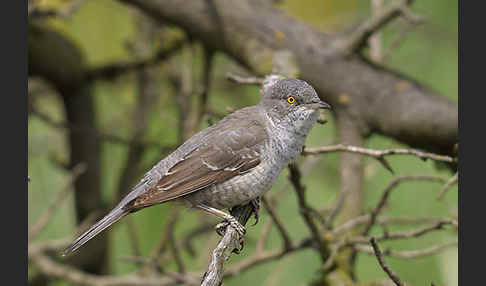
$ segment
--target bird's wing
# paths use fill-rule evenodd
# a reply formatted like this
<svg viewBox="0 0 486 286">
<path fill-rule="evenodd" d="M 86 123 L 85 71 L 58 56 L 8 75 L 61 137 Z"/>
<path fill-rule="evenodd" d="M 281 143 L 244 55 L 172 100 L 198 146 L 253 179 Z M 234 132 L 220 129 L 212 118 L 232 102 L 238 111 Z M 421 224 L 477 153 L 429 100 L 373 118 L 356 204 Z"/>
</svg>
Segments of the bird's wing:
<svg viewBox="0 0 486 286">
<path fill-rule="evenodd" d="M 123 208 L 130 211 L 135 211 L 156 204 L 172 200 L 227 180 L 232 177 L 246 172 L 260 164 L 261 160 L 260 151 L 263 143 L 267 136 L 265 127 L 255 120 L 249 120 L 247 124 L 241 124 L 242 121 L 247 121 L 248 117 L 240 122 L 236 123 L 234 128 L 229 128 L 213 129 L 211 136 L 206 142 L 190 152 L 180 161 L 170 168 L 161 178 L 156 184 L 126 204 Z"/>
</svg>

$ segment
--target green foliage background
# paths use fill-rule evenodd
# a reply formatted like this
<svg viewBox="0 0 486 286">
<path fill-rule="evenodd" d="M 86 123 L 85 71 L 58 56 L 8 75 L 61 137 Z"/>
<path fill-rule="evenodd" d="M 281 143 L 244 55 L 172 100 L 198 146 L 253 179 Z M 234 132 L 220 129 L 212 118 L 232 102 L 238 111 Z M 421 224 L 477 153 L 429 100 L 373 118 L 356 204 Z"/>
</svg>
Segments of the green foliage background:
<svg viewBox="0 0 486 286">
<path fill-rule="evenodd" d="M 385 65 L 404 73 L 455 101 L 458 97 L 458 0 L 438 1 L 416 1 L 412 9 L 428 18 L 426 24 L 411 29 L 399 46 L 393 49 Z M 125 45 L 137 39 L 134 15 L 129 9 L 112 0 L 87 1 L 68 21 L 50 20 L 50 24 L 71 38 L 81 48 L 89 65 L 96 66 L 135 59 Z M 31 115 L 28 126 L 28 174 L 31 178 L 28 197 L 29 226 L 35 222 L 69 178 L 68 173 L 54 162 L 68 160 L 66 132 L 52 127 Z M 94 91 L 97 109 L 97 121 L 99 128 L 105 132 L 127 138 L 132 132 L 130 118 L 137 93 L 134 74 L 128 74 L 113 82 L 96 82 Z M 330 33 L 351 28 L 369 15 L 369 1 L 349 0 L 317 1 L 285 1 L 278 5 L 294 16 L 323 31 Z M 320 264 L 318 256 L 309 249 L 257 267 L 234 279 L 226 281 L 225 285 L 300 285 L 316 277 L 316 272 Z M 393 193 L 386 211 L 387 216 L 449 216 L 457 213 L 457 187 L 453 188 L 442 203 L 435 199 L 441 186 L 433 183 L 418 182 L 401 184 Z M 411 260 L 386 259 L 402 279 L 414 285 L 430 285 L 431 280 L 438 285 L 457 286 L 457 249 L 450 249 L 440 254 Z M 158 83 L 161 95 L 152 111 L 147 139 L 173 145 L 177 143 L 177 112 L 171 87 L 167 83 L 167 65 L 161 64 L 159 68 Z M 223 54 L 217 53 L 212 87 L 209 96 L 209 105 L 222 112 L 226 106 L 237 108 L 256 103 L 259 97 L 257 88 L 231 85 L 224 80 L 225 73 L 234 69 L 234 63 Z M 339 154 L 324 155 L 303 177 L 308 189 L 308 201 L 318 208 L 330 207 L 336 198 L 339 187 Z M 150 208 L 132 215 L 139 234 L 142 253 L 147 255 L 164 232 L 170 204 Z M 103 145 L 102 172 L 103 199 L 113 205 L 119 175 L 127 154 L 127 147 L 105 141 Z M 384 188 L 393 177 L 374 160 L 365 158 L 365 187 L 366 209 L 373 207 Z M 111 229 L 112 272 L 118 274 L 134 271 L 135 267 L 119 258 L 132 255 L 125 224 L 121 221 Z M 72 200 L 63 204 L 49 225 L 40 235 L 39 240 L 65 237 L 72 234 L 75 222 Z M 308 232 L 298 211 L 295 195 L 291 190 L 279 203 L 278 211 L 291 233 L 294 240 L 308 236 Z M 420 174 L 438 174 L 444 177 L 452 175 L 447 171 L 438 169 L 432 162 L 425 162 L 413 157 L 394 157 L 389 160 L 397 175 Z M 457 233 L 444 231 L 429 234 L 422 238 L 383 244 L 382 248 L 391 247 L 395 250 L 419 249 L 438 243 L 456 239 Z M 364 281 L 385 277 L 374 256 L 359 254 L 357 262 L 357 278 Z M 328 114 L 329 124 L 315 126 L 307 141 L 307 146 L 316 146 L 336 142 L 332 117 Z M 63 120 L 64 116 L 59 99 L 55 94 L 47 93 L 38 102 L 40 110 L 57 120 Z M 253 243 L 268 217 L 264 213 L 259 224 L 248 228 L 247 245 L 242 255 L 231 257 L 231 263 L 236 262 L 250 255 L 254 249 Z M 406 24 L 403 20 L 397 20 L 383 30 L 384 50 L 388 48 Z M 180 237 L 199 222 L 194 212 L 183 211 L 183 223 L 178 225 L 176 237 Z M 394 141 L 380 136 L 374 136 L 367 141 L 367 146 L 373 148 L 404 147 Z M 192 271 L 202 269 L 208 264 L 208 255 L 196 260 L 184 253 L 184 259 Z M 196 245 L 204 250 L 215 246 L 218 238 L 213 232 L 207 239 L 198 239 Z M 281 245 L 278 235 L 272 228 L 268 248 L 278 249 Z M 280 191 L 287 182 L 287 171 L 283 172 L 277 183 L 270 192 Z M 201 78 L 201 47 L 197 51 L 195 82 Z M 148 163 L 161 156 L 159 151 L 151 149 L 143 157 Z M 46 1 L 42 4 L 56 6 L 64 1 Z M 169 267 L 176 269 L 169 260 Z M 67 285 L 64 281 L 56 285 Z M 399 226 L 404 229 L 412 226 Z"/>
</svg>

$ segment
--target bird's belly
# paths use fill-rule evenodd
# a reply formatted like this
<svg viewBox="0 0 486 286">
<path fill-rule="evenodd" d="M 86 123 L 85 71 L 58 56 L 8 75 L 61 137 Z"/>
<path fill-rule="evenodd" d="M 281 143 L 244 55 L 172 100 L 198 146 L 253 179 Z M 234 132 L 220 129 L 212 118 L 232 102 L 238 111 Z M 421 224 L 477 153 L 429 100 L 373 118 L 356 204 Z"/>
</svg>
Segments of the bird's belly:
<svg viewBox="0 0 486 286">
<path fill-rule="evenodd" d="M 236 176 L 224 182 L 186 196 L 185 199 L 192 205 L 202 204 L 219 209 L 223 209 L 230 208 L 234 206 L 248 203 L 249 201 L 262 195 L 271 188 L 271 187 L 280 173 L 282 168 L 272 164 L 261 164 L 247 173 Z"/>
</svg>

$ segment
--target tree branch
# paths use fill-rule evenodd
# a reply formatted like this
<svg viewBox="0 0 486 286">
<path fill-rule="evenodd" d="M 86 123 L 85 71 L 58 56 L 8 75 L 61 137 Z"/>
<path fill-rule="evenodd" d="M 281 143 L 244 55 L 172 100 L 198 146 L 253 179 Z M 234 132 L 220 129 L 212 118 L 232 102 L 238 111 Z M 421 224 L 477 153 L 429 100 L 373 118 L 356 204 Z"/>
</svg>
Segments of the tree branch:
<svg viewBox="0 0 486 286">
<path fill-rule="evenodd" d="M 436 254 L 444 250 L 458 245 L 458 241 L 454 241 L 445 243 L 432 246 L 428 248 L 418 250 L 400 251 L 395 251 L 388 249 L 384 250 L 382 253 L 383 256 L 387 256 L 395 258 L 404 259 L 412 259 L 430 255 Z M 375 252 L 371 247 L 363 245 L 354 245 L 354 248 L 359 251 L 370 254 L 374 254 Z"/>
<path fill-rule="evenodd" d="M 421 180 L 425 181 L 442 182 L 443 180 L 442 178 L 434 176 L 417 175 L 413 176 L 406 176 L 398 177 L 392 180 L 390 184 L 385 188 L 379 201 L 374 209 L 371 214 L 369 222 L 367 224 L 364 228 L 362 232 L 363 235 L 367 235 L 375 223 L 378 216 L 383 209 L 385 205 L 392 190 L 396 187 L 401 183 L 405 181 L 416 181 Z"/>
<path fill-rule="evenodd" d="M 288 249 L 292 248 L 292 242 L 289 233 L 285 228 L 284 225 L 280 219 L 277 215 L 275 210 L 271 204 L 271 203 L 267 201 L 265 197 L 263 195 L 262 200 L 262 202 L 265 208 L 268 212 L 279 232 L 281 236 L 282 240 L 284 244 L 284 249 Z"/>
<path fill-rule="evenodd" d="M 444 185 L 441 190 L 437 198 L 439 200 L 441 200 L 449 189 L 455 184 L 458 182 L 459 176 L 457 171 Z"/>
<path fill-rule="evenodd" d="M 225 234 L 216 247 L 212 252 L 211 261 L 201 283 L 201 286 L 219 286 L 222 282 L 224 271 L 224 264 L 229 258 L 232 252 L 240 248 L 240 236 L 236 230 L 229 224 L 226 228 Z M 253 206 L 250 204 L 245 204 L 247 205 L 234 207 L 231 212 L 234 217 L 244 226 L 253 213 Z"/>
<path fill-rule="evenodd" d="M 104 286 L 159 286 L 173 285 L 182 282 L 189 285 L 199 285 L 196 278 L 185 275 L 176 278 L 170 277 L 164 278 L 139 276 L 132 274 L 120 276 L 102 275 L 96 275 L 90 274 L 68 265 L 57 262 L 50 258 L 45 252 L 50 249 L 60 249 L 66 245 L 67 245 L 67 241 L 62 241 L 61 243 L 57 242 L 57 245 L 52 243 L 48 244 L 37 244 L 29 245 L 28 250 L 28 261 L 34 265 L 37 270 L 53 278 L 62 279 L 75 285 Z"/>
<path fill-rule="evenodd" d="M 413 149 L 393 149 L 377 150 L 365 148 L 361 147 L 342 144 L 338 144 L 336 145 L 325 146 L 319 147 L 307 147 L 303 149 L 302 155 L 313 155 L 340 151 L 360 154 L 369 156 L 376 159 L 388 170 L 393 173 L 393 171 L 389 163 L 385 159 L 386 156 L 395 155 L 410 155 L 418 157 L 423 160 L 429 159 L 440 162 L 457 163 L 457 158 L 445 155 L 441 155 L 432 153 L 425 152 Z"/>
<path fill-rule="evenodd" d="M 405 286 L 405 285 L 400 279 L 396 273 L 387 265 L 383 259 L 381 250 L 380 249 L 376 242 L 376 241 L 373 237 L 369 240 L 373 248 L 375 255 L 376 256 L 379 263 L 382 268 L 386 273 L 394 282 L 397 286 Z"/>
<path fill-rule="evenodd" d="M 187 41 L 186 39 L 180 39 L 175 41 L 168 47 L 164 48 L 160 50 L 152 57 L 147 59 L 130 62 L 123 63 L 119 63 L 111 65 L 104 66 L 87 71 L 85 76 L 88 81 L 104 79 L 105 80 L 112 80 L 123 74 L 128 72 L 139 71 L 155 65 L 166 60 L 181 49 Z"/>
<path fill-rule="evenodd" d="M 299 207 L 299 212 L 303 217 L 306 224 L 311 232 L 314 239 L 318 246 L 320 257 L 323 262 L 326 261 L 329 255 L 329 251 L 328 247 L 324 241 L 316 224 L 312 216 L 313 211 L 311 211 L 312 208 L 308 205 L 305 196 L 305 186 L 301 182 L 301 174 L 298 167 L 295 163 L 293 164 L 289 164 L 289 173 L 290 171 L 289 179 L 294 187 L 297 195 Z"/>
<path fill-rule="evenodd" d="M 224 52 L 259 75 L 269 74 L 272 70 L 273 59 L 279 52 L 288 51 L 294 56 L 300 77 L 308 82 L 334 107 L 337 113 L 345 112 L 353 117 L 363 134 L 377 133 L 392 137 L 414 147 L 437 153 L 452 154 L 454 144 L 458 142 L 457 104 L 437 95 L 417 82 L 401 74 L 376 65 L 359 56 L 347 57 L 336 51 L 334 43 L 336 36 L 322 34 L 302 23 L 287 16 L 269 5 L 253 5 L 253 1 L 242 1 L 232 2 L 216 0 L 210 1 L 198 0 L 181 2 L 174 0 L 160 2 L 152 0 L 119 1 L 136 7 L 157 19 L 180 26 L 190 35 L 201 40 L 206 46 Z M 213 13 L 206 13 L 213 10 L 217 11 L 217 22 Z"/>
<path fill-rule="evenodd" d="M 378 9 L 372 13 L 371 17 L 365 21 L 349 35 L 343 36 L 341 40 L 336 41 L 336 44 L 346 57 L 360 51 L 372 35 L 398 16 L 403 16 L 408 20 L 416 24 L 423 22 L 423 17 L 413 14 L 408 7 L 411 1 L 407 0 L 395 0 L 386 6 L 380 9 Z"/>
</svg>

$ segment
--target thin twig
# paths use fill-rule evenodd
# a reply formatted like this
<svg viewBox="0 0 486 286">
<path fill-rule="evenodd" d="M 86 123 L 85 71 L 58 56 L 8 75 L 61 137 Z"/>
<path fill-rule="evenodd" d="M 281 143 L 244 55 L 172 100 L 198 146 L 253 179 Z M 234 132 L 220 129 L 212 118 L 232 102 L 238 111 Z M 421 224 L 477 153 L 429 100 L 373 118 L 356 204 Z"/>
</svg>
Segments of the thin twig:
<svg viewBox="0 0 486 286">
<path fill-rule="evenodd" d="M 381 267 L 386 273 L 394 282 L 397 286 L 403 286 L 405 285 L 400 279 L 396 273 L 387 265 L 383 259 L 381 250 L 380 249 L 376 242 L 375 238 L 371 237 L 370 242 L 373 248 L 376 257 Z"/>
<path fill-rule="evenodd" d="M 40 9 L 36 4 L 30 4 L 28 8 L 28 17 L 42 18 L 45 17 L 58 17 L 65 20 L 70 17 L 73 13 L 77 11 L 86 0 L 72 0 L 67 4 L 57 9 Z"/>
<path fill-rule="evenodd" d="M 201 89 L 200 99 L 197 112 L 196 121 L 200 122 L 205 114 L 207 113 L 208 107 L 208 97 L 210 88 L 211 78 L 211 74 L 213 65 L 213 61 L 214 51 L 210 48 L 204 46 L 204 60 L 203 77 L 201 83 Z"/>
<path fill-rule="evenodd" d="M 343 35 L 343 37 L 337 39 L 335 43 L 337 50 L 341 51 L 345 55 L 351 55 L 351 54 L 359 51 L 366 43 L 370 36 L 380 29 L 392 20 L 401 15 L 411 22 L 417 23 L 423 21 L 423 17 L 413 14 L 408 7 L 410 0 L 395 0 L 390 3 L 379 10 L 375 11 L 371 17 L 366 20 L 356 29 L 349 35 Z"/>
<path fill-rule="evenodd" d="M 120 63 L 101 67 L 88 71 L 86 75 L 86 79 L 90 81 L 93 80 L 98 80 L 102 79 L 107 80 L 111 80 L 115 79 L 119 76 L 127 73 L 144 69 L 148 67 L 155 66 L 161 62 L 166 60 L 176 53 L 184 46 L 187 41 L 186 39 L 182 39 L 178 40 L 175 40 L 170 46 L 159 51 L 152 57 L 148 59 L 124 63 Z"/>
<path fill-rule="evenodd" d="M 389 249 L 383 251 L 382 254 L 383 256 L 387 256 L 395 258 L 404 259 L 412 259 L 425 256 L 436 254 L 444 250 L 458 245 L 458 241 L 449 242 L 437 245 L 427 248 L 418 250 L 398 251 L 389 250 Z M 373 250 L 370 246 L 364 245 L 354 245 L 353 247 L 358 251 L 370 254 L 374 254 Z"/>
<path fill-rule="evenodd" d="M 338 151 L 356 153 L 369 156 L 374 158 L 378 160 L 386 169 L 393 173 L 393 171 L 390 165 L 385 159 L 386 156 L 395 155 L 411 155 L 416 156 L 423 160 L 429 159 L 442 162 L 454 163 L 457 162 L 457 158 L 451 157 L 446 155 L 442 155 L 431 153 L 421 151 L 413 149 L 395 149 L 377 150 L 360 147 L 341 144 L 326 146 L 318 147 L 307 147 L 303 149 L 302 155 L 311 155 L 334 152 L 340 152 Z"/>
<path fill-rule="evenodd" d="M 196 251 L 194 250 L 193 241 L 195 238 L 199 236 L 214 230 L 214 224 L 212 223 L 206 223 L 199 225 L 188 233 L 185 236 L 182 240 L 182 245 L 184 250 L 186 250 L 193 258 L 196 254 Z"/>
<path fill-rule="evenodd" d="M 313 219 L 312 214 L 311 207 L 307 203 L 305 196 L 305 186 L 301 182 L 301 174 L 299 169 L 296 164 L 289 164 L 289 170 L 290 172 L 289 179 L 294 187 L 298 198 L 299 210 L 303 217 L 306 224 L 310 230 L 313 237 L 316 242 L 317 242 L 320 256 L 323 262 L 327 260 L 328 254 L 328 248 L 326 244 L 321 237 L 320 232 L 316 224 Z"/>
<path fill-rule="evenodd" d="M 383 48 L 382 41 L 382 34 L 379 29 L 370 36 L 368 40 L 369 52 L 370 57 L 373 61 L 377 63 L 381 63 L 383 58 L 383 54 L 382 52 Z M 373 17 L 377 12 L 381 11 L 383 4 L 383 0 L 371 0 L 371 5 L 370 9 Z"/>
<path fill-rule="evenodd" d="M 433 224 L 420 228 L 402 232 L 403 231 L 397 232 L 385 233 L 381 235 L 378 235 L 374 237 L 377 241 L 397 239 L 403 239 L 414 238 L 422 236 L 428 233 L 433 231 L 442 229 L 445 225 L 457 225 L 457 221 L 454 219 L 443 219 Z M 369 237 L 363 236 L 359 236 L 351 239 L 346 242 L 345 245 L 351 245 L 359 243 L 366 243 L 369 241 Z"/>
<path fill-rule="evenodd" d="M 416 217 L 418 218 L 410 217 L 386 217 L 384 218 L 377 218 L 376 222 L 380 224 L 417 224 L 435 222 L 448 219 L 444 217 Z M 340 225 L 332 230 L 332 236 L 335 237 L 341 234 L 349 231 L 360 225 L 364 224 L 369 222 L 371 218 L 371 215 L 363 215 L 350 220 Z"/>
<path fill-rule="evenodd" d="M 249 77 L 241 76 L 231 73 L 228 72 L 226 75 L 226 78 L 232 82 L 242 84 L 254 84 L 259 85 L 263 84 L 264 78 L 254 77 Z"/>
<path fill-rule="evenodd" d="M 141 251 L 139 245 L 139 241 L 136 229 L 132 217 L 128 216 L 130 217 L 125 218 L 125 222 L 127 227 L 127 231 L 129 235 L 130 240 L 130 244 L 132 248 L 133 254 L 135 256 L 141 256 Z"/>
<path fill-rule="evenodd" d="M 295 246 L 291 246 L 293 247 L 279 251 L 270 252 L 272 251 L 266 251 L 262 253 L 256 253 L 252 256 L 235 265 L 230 268 L 224 273 L 224 277 L 227 278 L 235 276 L 241 273 L 250 268 L 260 264 L 276 260 L 284 256 L 294 252 L 302 250 L 307 248 L 312 247 L 313 240 L 309 238 L 303 240 Z"/>
<path fill-rule="evenodd" d="M 438 200 L 441 200 L 449 189 L 455 184 L 458 183 L 458 172 L 456 172 L 444 185 L 439 193 L 439 194 L 437 197 Z"/>
<path fill-rule="evenodd" d="M 53 215 L 62 203 L 74 189 L 73 185 L 79 176 L 85 172 L 87 168 L 85 163 L 78 163 L 72 170 L 71 176 L 67 183 L 62 187 L 56 196 L 55 200 L 51 204 L 47 209 L 40 217 L 32 227 L 29 231 L 28 240 L 30 241 L 34 239 L 46 226 L 49 222 Z"/>
<path fill-rule="evenodd" d="M 96 130 L 89 127 L 81 126 L 65 122 L 59 122 L 54 120 L 45 114 L 35 109 L 30 112 L 48 124 L 55 128 L 60 129 L 66 129 L 66 131 L 75 132 L 83 132 L 89 135 L 96 136 L 101 139 L 112 142 L 131 146 L 132 145 L 136 145 L 141 146 L 146 148 L 151 147 L 157 148 L 163 152 L 170 150 L 174 150 L 176 148 L 173 146 L 164 146 L 157 142 L 140 141 L 139 139 L 131 140 L 125 139 L 116 135 L 108 134 Z"/>
<path fill-rule="evenodd" d="M 258 253 L 262 253 L 265 249 L 265 243 L 267 242 L 270 232 L 271 228 L 274 223 L 274 221 L 272 220 L 268 220 L 264 226 L 262 231 L 260 234 L 258 239 L 256 243 L 255 252 Z"/>
<path fill-rule="evenodd" d="M 178 272 L 182 274 L 186 272 L 185 267 L 185 266 L 181 257 L 180 251 L 178 246 L 177 241 L 174 236 L 175 230 L 179 216 L 180 212 L 180 208 L 176 208 L 173 215 L 173 216 L 177 217 L 172 220 L 171 219 L 171 224 L 169 224 L 168 228 L 166 231 L 169 233 L 168 238 L 169 246 L 173 257 L 176 263 L 178 270 Z"/>
<path fill-rule="evenodd" d="M 403 176 L 394 178 L 388 186 L 384 190 L 380 199 L 376 206 L 371 213 L 371 216 L 369 221 L 362 231 L 363 236 L 364 235 L 368 234 L 371 229 L 375 223 L 376 219 L 383 209 L 385 205 L 392 190 L 396 187 L 401 183 L 405 181 L 416 181 L 420 180 L 427 181 L 439 182 L 443 182 L 443 178 L 434 176 L 418 175 L 412 175 L 410 176 Z"/>
<path fill-rule="evenodd" d="M 401 239 L 406 239 L 419 237 L 433 231 L 441 229 L 446 225 L 457 225 L 457 221 L 453 219 L 445 218 L 433 224 L 420 228 L 404 232 L 397 232 L 389 233 L 387 232 L 381 235 L 373 237 L 375 240 L 380 241 L 384 240 Z M 348 240 L 346 239 L 342 239 L 334 243 L 333 243 L 329 257 L 322 267 L 323 270 L 326 271 L 332 266 L 340 250 L 345 247 L 352 246 L 354 250 L 357 244 L 361 244 L 368 243 L 371 237 L 362 236 L 354 237 Z"/>
<path fill-rule="evenodd" d="M 263 195 L 262 200 L 262 202 L 264 206 L 268 212 L 279 232 L 283 241 L 285 250 L 286 249 L 288 249 L 292 247 L 292 242 L 289 233 L 285 228 L 282 222 L 278 216 L 277 215 L 275 210 L 271 204 L 271 203 L 267 201 L 267 200 Z"/>
<path fill-rule="evenodd" d="M 28 262 L 35 266 L 36 270 L 54 279 L 60 279 L 74 285 L 107 286 L 165 286 L 172 285 L 175 283 L 179 283 L 182 278 L 184 283 L 190 285 L 199 285 L 196 278 L 185 275 L 178 277 L 177 279 L 170 277 L 162 278 L 145 276 L 140 276 L 133 274 L 129 274 L 121 276 L 103 275 L 96 275 L 88 273 L 71 266 L 56 261 L 49 256 L 46 252 L 48 249 L 45 244 L 31 244 L 28 248 Z M 62 244 L 55 245 L 55 249 L 59 249 L 67 245 L 69 241 L 65 240 Z"/>
</svg>

